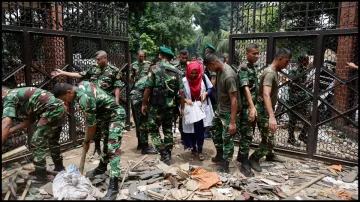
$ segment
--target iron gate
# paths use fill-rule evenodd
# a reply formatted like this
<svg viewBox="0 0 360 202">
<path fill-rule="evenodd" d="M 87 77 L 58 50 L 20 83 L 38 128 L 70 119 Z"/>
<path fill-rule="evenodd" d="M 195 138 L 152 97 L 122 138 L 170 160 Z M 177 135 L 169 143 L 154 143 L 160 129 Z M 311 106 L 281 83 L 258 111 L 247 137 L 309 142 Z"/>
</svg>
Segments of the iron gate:
<svg viewBox="0 0 360 202">
<path fill-rule="evenodd" d="M 231 34 L 229 41 L 229 59 L 231 64 L 238 65 L 246 59 L 245 48 L 248 43 L 257 43 L 260 47 L 259 67 L 258 71 L 260 76 L 262 72 L 272 61 L 278 48 L 287 48 L 292 52 L 293 56 L 288 68 L 279 73 L 281 78 L 277 105 L 275 111 L 278 124 L 278 129 L 275 135 L 276 144 L 275 150 L 311 158 L 324 160 L 335 163 L 357 164 L 358 158 L 358 71 L 346 68 L 346 62 L 354 62 L 358 64 L 359 57 L 357 36 L 358 32 L 358 2 L 352 2 L 280 2 L 237 2 L 232 4 Z M 301 75 L 289 77 L 289 69 L 296 68 L 297 64 L 297 59 L 303 52 L 310 56 L 310 64 L 307 70 Z M 288 131 L 291 126 L 295 131 L 296 138 L 303 127 L 308 135 L 307 144 L 302 143 L 299 147 L 288 144 Z M 294 100 L 294 97 L 289 97 L 290 86 L 295 86 L 308 97 L 302 100 Z M 310 85 L 306 85 L 295 79 L 305 75 L 309 81 Z M 253 146 L 257 146 L 261 140 L 258 130 L 253 140 Z M 324 14 L 328 14 L 328 22 L 324 22 Z M 306 111 L 304 106 L 309 106 Z"/>
<path fill-rule="evenodd" d="M 61 76 L 52 78 L 50 72 L 57 68 L 71 72 L 77 72 L 81 71 L 90 64 L 95 64 L 94 53 L 99 50 L 105 50 L 108 55 L 108 62 L 120 69 L 122 77 L 121 102 L 127 113 L 127 126 L 130 122 L 130 112 L 128 95 L 129 65 L 130 64 L 128 30 L 128 9 L 127 4 L 120 2 L 110 2 L 104 3 L 94 2 L 3 2 L 2 41 L 3 39 L 2 85 L 11 88 L 30 86 L 41 88 L 52 92 L 56 82 L 66 82 L 74 84 L 80 81 Z M 60 139 L 61 146 L 74 144 L 82 139 L 85 135 L 84 120 L 83 114 L 70 105 L 70 112 L 63 126 Z M 28 143 L 31 136 L 23 132 L 18 132 L 7 139 L 3 145 L 2 153 Z M 34 130 L 34 125 L 26 130 L 30 135 Z"/>
</svg>

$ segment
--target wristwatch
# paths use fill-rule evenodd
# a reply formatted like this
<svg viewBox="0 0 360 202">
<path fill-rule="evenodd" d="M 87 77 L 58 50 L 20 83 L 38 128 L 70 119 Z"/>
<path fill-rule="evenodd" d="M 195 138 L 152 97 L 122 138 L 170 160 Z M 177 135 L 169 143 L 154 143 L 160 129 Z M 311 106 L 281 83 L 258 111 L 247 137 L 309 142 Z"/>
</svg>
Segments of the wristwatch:
<svg viewBox="0 0 360 202">
<path fill-rule="evenodd" d="M 84 140 L 83 142 L 88 144 L 89 142 L 90 144 L 90 141 L 86 141 Z"/>
</svg>

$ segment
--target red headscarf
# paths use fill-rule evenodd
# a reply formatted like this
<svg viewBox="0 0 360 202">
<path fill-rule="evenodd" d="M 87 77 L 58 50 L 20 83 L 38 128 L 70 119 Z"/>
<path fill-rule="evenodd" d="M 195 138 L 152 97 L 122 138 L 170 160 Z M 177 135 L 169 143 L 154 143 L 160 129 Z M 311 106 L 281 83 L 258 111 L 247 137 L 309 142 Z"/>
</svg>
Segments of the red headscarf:
<svg viewBox="0 0 360 202">
<path fill-rule="evenodd" d="M 190 89 L 192 98 L 193 98 L 196 100 L 200 100 L 201 86 L 203 69 L 201 65 L 198 61 L 193 61 L 195 62 L 191 62 L 187 65 L 186 72 L 186 77 L 189 84 Z M 191 80 L 190 75 L 193 70 L 197 70 L 198 74 L 197 78 Z"/>
</svg>

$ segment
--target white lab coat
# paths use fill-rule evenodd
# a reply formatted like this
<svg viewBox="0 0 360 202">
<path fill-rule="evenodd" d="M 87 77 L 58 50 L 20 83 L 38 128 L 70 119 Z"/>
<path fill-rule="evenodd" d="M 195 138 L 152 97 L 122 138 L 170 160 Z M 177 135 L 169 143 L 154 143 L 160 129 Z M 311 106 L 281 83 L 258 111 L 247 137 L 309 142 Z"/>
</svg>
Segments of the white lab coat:
<svg viewBox="0 0 360 202">
<path fill-rule="evenodd" d="M 209 97 L 209 99 L 206 99 L 202 105 L 204 111 L 206 115 L 207 116 L 203 119 L 204 125 L 204 127 L 206 127 L 210 126 L 214 116 L 214 114 L 211 102 Z M 189 84 L 186 77 L 185 77 L 181 80 L 183 80 L 184 88 L 184 92 L 185 98 L 191 100 L 191 94 Z M 183 132 L 186 133 L 194 133 L 194 124 L 185 124 L 185 121 L 183 116 L 182 120 Z M 206 75 L 204 76 L 205 80 L 206 81 L 202 81 L 201 88 L 201 93 L 202 95 L 205 91 L 206 93 L 206 88 L 204 82 L 207 82 L 207 85 L 208 89 L 212 88 L 213 86 L 209 79 L 208 79 Z M 209 104 L 208 102 L 209 100 Z"/>
</svg>

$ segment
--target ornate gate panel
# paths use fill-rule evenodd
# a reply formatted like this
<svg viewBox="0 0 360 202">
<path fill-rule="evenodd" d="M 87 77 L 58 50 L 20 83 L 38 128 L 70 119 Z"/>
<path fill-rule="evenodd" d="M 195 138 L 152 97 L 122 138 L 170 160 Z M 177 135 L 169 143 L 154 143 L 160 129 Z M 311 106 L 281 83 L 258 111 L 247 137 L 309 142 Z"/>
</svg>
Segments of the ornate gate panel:
<svg viewBox="0 0 360 202">
<path fill-rule="evenodd" d="M 358 64 L 359 57 L 357 36 L 358 32 L 358 2 L 352 2 L 253 2 L 233 2 L 232 6 L 231 33 L 229 41 L 230 45 L 229 56 L 230 63 L 236 66 L 245 59 L 245 46 L 252 41 L 260 45 L 260 59 L 258 63 L 259 77 L 263 69 L 272 62 L 278 48 L 288 48 L 293 55 L 288 67 L 279 72 L 281 79 L 275 114 L 278 124 L 278 129 L 275 135 L 275 150 L 316 159 L 326 159 L 327 162 L 353 164 L 358 163 L 358 70 L 349 69 L 346 62 L 354 62 Z M 309 57 L 309 63 L 305 71 L 299 74 L 289 74 L 293 70 L 299 68 L 299 60 L 304 53 Z M 302 134 L 307 134 L 307 139 L 299 145 L 291 143 L 292 133 L 297 141 Z M 257 146 L 260 142 L 258 131 L 253 140 L 253 146 Z"/>
<path fill-rule="evenodd" d="M 2 37 L 3 44 L 2 68 L 3 74 L 2 79 L 3 85 L 12 88 L 30 86 L 41 88 L 51 92 L 56 82 L 66 82 L 75 84 L 80 81 L 64 77 L 58 77 L 52 78 L 50 72 L 57 68 L 72 72 L 79 72 L 90 65 L 95 64 L 94 53 L 99 50 L 104 50 L 108 53 L 109 63 L 121 69 L 123 85 L 121 89 L 121 103 L 129 115 L 128 83 L 129 77 L 130 59 L 128 53 L 128 8 L 126 2 L 19 2 L 2 2 L 3 13 L 2 28 L 3 32 Z M 70 106 L 69 116 L 64 121 L 60 139 L 62 145 L 72 144 L 83 138 L 85 133 L 83 113 Z M 2 151 L 5 152 L 25 144 L 28 142 L 34 129 L 33 125 L 25 132 L 19 132 L 13 135 L 3 144 Z M 127 125 L 131 122 L 128 114 Z"/>
</svg>

